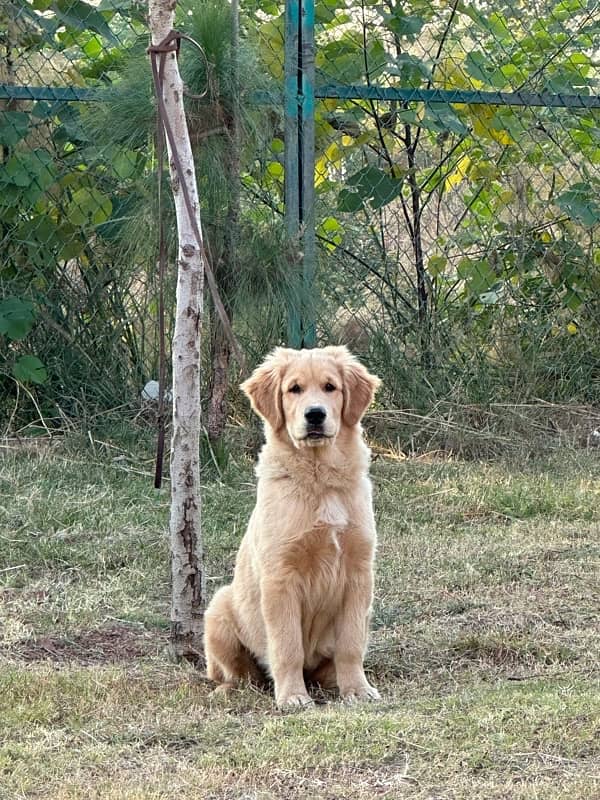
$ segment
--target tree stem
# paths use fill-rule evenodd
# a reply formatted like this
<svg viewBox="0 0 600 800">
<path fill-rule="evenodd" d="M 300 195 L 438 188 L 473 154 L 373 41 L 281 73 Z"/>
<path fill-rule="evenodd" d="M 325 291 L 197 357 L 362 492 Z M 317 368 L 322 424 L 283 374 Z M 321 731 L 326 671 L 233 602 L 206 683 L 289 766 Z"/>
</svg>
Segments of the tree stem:
<svg viewBox="0 0 600 800">
<path fill-rule="evenodd" d="M 204 266 L 203 261 L 204 248 L 194 228 L 201 234 L 199 202 L 194 163 L 183 102 L 184 93 L 175 51 L 158 55 L 164 59 L 164 75 L 160 89 L 164 102 L 164 113 L 173 133 L 173 147 L 167 136 L 171 184 L 176 212 L 178 236 L 178 263 L 176 313 L 172 352 L 173 390 L 173 430 L 171 448 L 171 490 L 170 529 L 172 588 L 171 619 L 171 644 L 176 658 L 197 662 L 201 656 L 201 640 L 205 602 L 205 578 L 202 560 L 201 511 L 199 449 L 200 425 L 200 337 L 203 307 Z M 153 46 L 159 45 L 172 30 L 176 3 L 171 0 L 149 0 L 149 18 Z M 184 196 L 185 186 L 195 218 L 191 218 Z M 177 149 L 182 175 L 177 168 L 173 149 Z"/>
</svg>

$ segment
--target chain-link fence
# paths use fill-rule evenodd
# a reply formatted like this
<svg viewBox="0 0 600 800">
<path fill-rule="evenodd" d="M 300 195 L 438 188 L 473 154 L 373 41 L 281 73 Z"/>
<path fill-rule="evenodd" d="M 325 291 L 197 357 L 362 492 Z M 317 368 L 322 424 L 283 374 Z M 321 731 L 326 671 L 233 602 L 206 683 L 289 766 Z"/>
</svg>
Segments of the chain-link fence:
<svg viewBox="0 0 600 800">
<path fill-rule="evenodd" d="M 45 419 L 75 415 L 137 402 L 146 380 L 157 377 L 157 170 L 155 146 L 155 112 L 148 56 L 147 3 L 128 0 L 0 0 L 0 380 L 3 395 L 2 416 L 10 418 L 16 402 L 37 402 Z M 257 353 L 279 335 L 282 314 L 267 314 L 271 327 L 259 319 L 257 295 L 269 305 L 271 286 L 279 284 L 280 256 L 285 249 L 276 208 L 258 215 L 249 207 L 242 219 L 233 206 L 242 161 L 261 170 L 261 139 L 273 140 L 278 112 L 245 102 L 252 91 L 267 88 L 268 80 L 258 72 L 258 61 L 244 41 L 233 58 L 231 6 L 226 2 L 207 0 L 178 3 L 177 26 L 201 44 L 205 58 L 184 44 L 179 63 L 189 94 L 187 105 L 192 143 L 195 148 L 206 239 L 222 293 L 239 327 L 255 331 Z M 171 265 L 167 282 L 167 318 L 174 304 L 174 217 L 166 176 L 162 213 L 166 220 Z M 206 338 L 207 374 L 218 359 L 226 372 L 229 357 L 217 335 Z M 268 191 L 268 179 L 259 178 L 248 187 L 252 198 Z M 248 265 L 241 281 L 232 268 L 243 256 Z M 238 115 L 239 136 L 234 136 L 234 110 Z M 234 242 L 240 257 L 233 259 Z M 210 326 L 212 308 L 206 314 Z"/>
<path fill-rule="evenodd" d="M 526 4 L 518 2 L 437 3 L 405 2 L 316 4 L 314 69 L 315 197 L 316 237 L 322 248 L 319 276 L 326 303 L 329 332 L 372 354 L 401 398 L 413 384 L 413 402 L 420 393 L 477 400 L 543 397 L 547 399 L 597 398 L 600 385 L 598 338 L 600 274 L 600 133 L 599 4 L 580 0 Z M 304 2 L 299 19 L 312 17 L 312 4 Z"/>
<path fill-rule="evenodd" d="M 39 394 L 43 415 L 84 414 L 92 401 L 104 409 L 125 401 L 129 389 L 142 380 L 144 369 L 150 367 L 154 348 L 148 309 L 153 292 L 147 267 L 154 261 L 151 241 L 145 270 L 138 255 L 128 260 L 128 244 L 135 228 L 150 227 L 153 200 L 147 177 L 152 170 L 152 140 L 147 124 L 136 127 L 145 112 L 150 121 L 153 113 L 148 92 L 128 131 L 126 111 L 115 97 L 113 112 L 106 101 L 112 86 L 132 79 L 123 69 L 124 63 L 140 62 L 147 31 L 142 4 L 111 2 L 89 4 L 75 0 L 3 0 L 0 10 L 0 236 L 0 337 L 4 346 L 0 378 L 5 399 L 18 392 L 14 377 L 26 388 L 36 385 L 48 387 Z M 51 402 L 60 396 L 60 408 Z"/>
<path fill-rule="evenodd" d="M 228 310 L 252 360 L 273 344 L 339 340 L 366 355 L 384 377 L 389 395 L 398 404 L 421 404 L 442 396 L 470 402 L 498 399 L 597 400 L 600 387 L 600 68 L 600 6 L 587 0 L 470 3 L 390 2 L 291 2 L 247 2 L 241 9 L 241 42 L 231 45 L 231 6 L 223 0 L 179 3 L 177 25 L 201 43 L 207 59 L 183 51 L 179 60 L 190 94 L 187 105 L 197 163 L 206 239 Z M 155 122 L 147 49 L 146 3 L 127 0 L 2 0 L 0 7 L 0 301 L 1 379 L 10 415 L 16 391 L 40 387 L 36 396 L 44 415 L 82 413 L 92 404 L 105 408 L 129 401 L 156 372 L 156 170 L 153 129 Z M 206 340 L 208 374 L 228 369 L 228 358 L 215 326 Z"/>
</svg>

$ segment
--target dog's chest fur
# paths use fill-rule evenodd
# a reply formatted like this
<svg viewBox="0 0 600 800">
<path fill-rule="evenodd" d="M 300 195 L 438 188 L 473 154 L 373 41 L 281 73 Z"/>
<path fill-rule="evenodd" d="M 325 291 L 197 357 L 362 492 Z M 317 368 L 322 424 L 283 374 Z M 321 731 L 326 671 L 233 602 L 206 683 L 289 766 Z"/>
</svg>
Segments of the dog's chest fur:
<svg viewBox="0 0 600 800">
<path fill-rule="evenodd" d="M 335 492 L 329 492 L 322 497 L 316 511 L 314 527 L 325 527 L 333 529 L 337 531 L 348 526 L 349 516 L 348 510 L 340 495 Z"/>
<path fill-rule="evenodd" d="M 349 458 L 339 451 L 329 451 L 329 459 L 320 460 L 298 457 L 297 451 L 292 454 L 275 450 L 266 458 L 266 446 L 261 455 L 256 469 L 259 485 L 263 481 L 268 482 L 272 488 L 267 494 L 285 498 L 289 511 L 287 518 L 291 526 L 302 517 L 304 531 L 324 527 L 340 531 L 347 527 L 354 514 L 352 498 L 360 495 L 359 486 L 368 475 L 369 451 L 360 438 L 356 443 L 353 457 Z"/>
<path fill-rule="evenodd" d="M 285 537 L 288 542 L 295 540 L 296 546 L 291 548 L 301 573 L 315 577 L 320 574 L 323 580 L 319 582 L 320 591 L 327 595 L 334 587 L 341 577 L 347 538 L 352 525 L 354 514 L 350 498 L 340 491 L 321 486 L 317 491 L 304 493 L 296 492 L 291 504 Z M 307 514 L 308 508 L 313 512 Z"/>
</svg>

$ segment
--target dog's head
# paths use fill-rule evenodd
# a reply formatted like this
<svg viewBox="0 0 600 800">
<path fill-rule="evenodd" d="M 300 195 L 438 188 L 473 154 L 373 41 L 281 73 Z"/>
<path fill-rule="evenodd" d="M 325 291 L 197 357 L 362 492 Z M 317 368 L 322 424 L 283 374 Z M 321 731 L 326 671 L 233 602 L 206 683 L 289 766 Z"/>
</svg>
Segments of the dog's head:
<svg viewBox="0 0 600 800">
<path fill-rule="evenodd" d="M 251 402 L 253 408 L 270 426 L 277 436 L 287 434 L 295 446 L 321 446 L 333 441 L 343 426 L 356 426 L 371 403 L 381 380 L 370 374 L 344 346 L 331 346 L 319 349 L 297 350 L 277 347 L 241 386 Z"/>
</svg>

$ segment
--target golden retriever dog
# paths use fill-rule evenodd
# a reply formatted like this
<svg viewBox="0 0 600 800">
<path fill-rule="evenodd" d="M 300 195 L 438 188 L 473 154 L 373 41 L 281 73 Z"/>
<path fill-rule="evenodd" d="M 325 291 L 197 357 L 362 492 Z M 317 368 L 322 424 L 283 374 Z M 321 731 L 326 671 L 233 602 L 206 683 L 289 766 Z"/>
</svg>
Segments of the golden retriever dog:
<svg viewBox="0 0 600 800">
<path fill-rule="evenodd" d="M 208 677 L 226 688 L 246 679 L 259 680 L 263 670 L 273 678 L 276 703 L 280 707 L 311 705 L 304 678 L 325 688 L 337 688 L 345 701 L 379 698 L 377 690 L 367 682 L 363 667 L 373 590 L 373 565 L 376 536 L 368 471 L 370 452 L 364 441 L 360 422 L 380 383 L 342 346 L 334 346 L 300 351 L 278 347 L 241 387 L 264 422 L 266 442 L 260 454 L 257 469 L 257 501 L 237 556 L 233 582 L 217 591 L 205 615 L 205 650 Z"/>
</svg>

